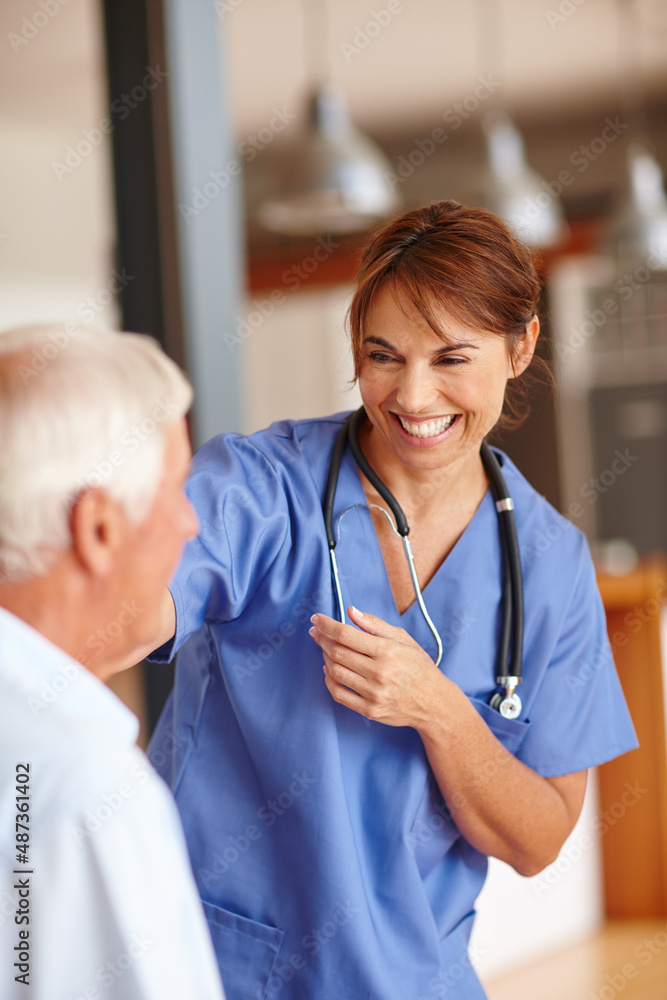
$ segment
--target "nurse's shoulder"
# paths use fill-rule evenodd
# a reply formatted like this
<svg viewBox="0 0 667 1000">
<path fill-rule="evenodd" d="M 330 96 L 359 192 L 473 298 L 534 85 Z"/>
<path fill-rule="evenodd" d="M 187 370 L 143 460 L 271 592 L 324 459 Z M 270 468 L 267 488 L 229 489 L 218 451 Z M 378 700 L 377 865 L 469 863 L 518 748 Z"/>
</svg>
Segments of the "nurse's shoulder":
<svg viewBox="0 0 667 1000">
<path fill-rule="evenodd" d="M 192 465 L 191 484 L 201 475 L 234 477 L 242 468 L 248 475 L 269 468 L 281 474 L 303 459 L 309 464 L 319 458 L 327 462 L 337 434 L 350 411 L 344 411 L 329 416 L 305 419 L 287 419 L 274 422 L 267 427 L 247 435 L 234 432 L 227 432 L 216 435 L 203 445 L 195 455 Z"/>
<path fill-rule="evenodd" d="M 266 494 L 266 504 L 271 505 L 272 488 L 284 488 L 286 479 L 298 480 L 305 474 L 319 492 L 321 478 L 325 476 L 333 443 L 348 413 L 343 411 L 328 417 L 299 420 L 276 421 L 267 428 L 246 436 L 238 433 L 222 433 L 213 437 L 200 448 L 193 460 L 187 492 L 194 504 L 201 521 L 207 504 L 203 497 L 207 497 L 209 503 L 224 503 L 225 496 L 241 491 L 252 493 L 256 502 L 261 502 L 262 494 Z M 176 634 L 176 609 L 171 591 L 166 588 L 161 601 L 159 620 L 159 632 L 145 647 L 135 652 L 138 661 L 171 641 Z"/>
</svg>

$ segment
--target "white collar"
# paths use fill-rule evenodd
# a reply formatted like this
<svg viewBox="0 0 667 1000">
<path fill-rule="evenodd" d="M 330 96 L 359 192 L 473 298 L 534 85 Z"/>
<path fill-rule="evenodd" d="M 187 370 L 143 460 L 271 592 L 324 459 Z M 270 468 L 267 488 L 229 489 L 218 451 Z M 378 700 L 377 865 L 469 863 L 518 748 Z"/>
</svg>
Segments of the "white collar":
<svg viewBox="0 0 667 1000">
<path fill-rule="evenodd" d="M 11 690 L 16 698 L 25 700 L 29 710 L 38 720 L 56 705 L 60 716 L 67 715 L 74 724 L 80 721 L 111 731 L 112 735 L 131 745 L 136 743 L 139 729 L 138 719 L 103 682 L 87 669 L 23 620 L 0 606 L 0 684 L 8 694 Z"/>
</svg>

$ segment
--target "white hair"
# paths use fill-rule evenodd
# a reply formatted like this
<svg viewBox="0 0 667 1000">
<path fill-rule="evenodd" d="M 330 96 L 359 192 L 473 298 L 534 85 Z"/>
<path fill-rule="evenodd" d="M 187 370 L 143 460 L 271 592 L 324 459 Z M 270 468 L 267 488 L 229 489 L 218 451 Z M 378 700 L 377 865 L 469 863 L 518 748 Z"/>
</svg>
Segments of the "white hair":
<svg viewBox="0 0 667 1000">
<path fill-rule="evenodd" d="M 152 507 L 164 470 L 165 426 L 183 417 L 192 402 L 192 388 L 181 371 L 152 338 L 143 335 L 84 329 L 73 324 L 28 326 L 0 332 L 0 579 L 15 581 L 46 573 L 57 554 L 71 546 L 69 519 L 74 500 L 86 489 L 101 486 L 120 504 L 133 524 L 143 521 Z"/>
</svg>

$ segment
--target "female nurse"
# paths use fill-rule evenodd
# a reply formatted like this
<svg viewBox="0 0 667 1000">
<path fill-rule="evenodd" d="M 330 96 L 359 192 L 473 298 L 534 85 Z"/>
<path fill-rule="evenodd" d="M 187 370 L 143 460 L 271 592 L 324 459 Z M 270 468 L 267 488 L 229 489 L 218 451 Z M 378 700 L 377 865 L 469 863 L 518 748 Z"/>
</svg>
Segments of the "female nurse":
<svg viewBox="0 0 667 1000">
<path fill-rule="evenodd" d="M 166 661 L 179 650 L 175 688 L 152 740 L 151 759 L 174 791 L 229 1000 L 426 1000 L 485 997 L 466 950 L 489 855 L 530 876 L 553 862 L 581 812 L 587 769 L 637 746 L 613 664 L 589 552 L 582 534 L 533 490 L 506 455 L 496 452 L 514 502 L 525 593 L 522 711 L 508 719 L 492 707 L 502 607 L 503 558 L 496 509 L 480 454 L 482 442 L 500 420 L 508 390 L 530 364 L 538 334 L 538 283 L 529 253 L 494 215 L 445 201 L 408 213 L 377 233 L 364 255 L 350 314 L 353 353 L 365 414 L 359 436 L 362 453 L 407 513 L 419 584 L 444 650 L 438 667 L 434 639 L 417 604 L 402 544 L 379 508 L 387 506 L 345 449 L 333 511 L 342 594 L 349 623 L 341 624 L 332 582 L 322 506 L 332 450 L 345 416 L 281 422 L 250 436 L 222 434 L 200 449 L 188 487 L 202 530 L 189 546 L 163 610 L 165 643 L 153 658 Z"/>
</svg>

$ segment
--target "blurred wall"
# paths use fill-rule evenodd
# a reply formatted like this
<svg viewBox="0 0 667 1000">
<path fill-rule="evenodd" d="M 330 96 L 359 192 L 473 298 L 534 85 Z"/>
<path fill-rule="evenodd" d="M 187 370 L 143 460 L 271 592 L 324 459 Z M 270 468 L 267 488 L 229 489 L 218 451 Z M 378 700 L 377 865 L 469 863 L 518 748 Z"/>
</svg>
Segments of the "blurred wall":
<svg viewBox="0 0 667 1000">
<path fill-rule="evenodd" d="M 6 0 L 0 7 L 0 43 L 3 49 L 0 74 L 0 326 L 45 319 L 75 319 L 82 323 L 115 324 L 114 290 L 124 278 L 114 276 L 114 231 L 110 177 L 110 142 L 100 125 L 108 113 L 99 5 L 87 0 L 71 0 L 66 6 L 52 5 L 56 12 L 51 15 L 25 0 Z"/>
<path fill-rule="evenodd" d="M 0 43 L 3 48 L 0 72 L 0 330 L 18 324 L 46 321 L 74 321 L 81 325 L 118 326 L 117 292 L 134 277 L 116 269 L 114 259 L 115 232 L 112 195 L 110 134 L 105 131 L 108 109 L 101 13 L 97 3 L 86 0 L 71 0 L 65 5 L 46 5 L 50 12 L 24 0 L 5 0 L 0 7 Z M 142 726 L 140 741 L 145 746 L 144 695 L 140 669 L 136 668 L 113 679 L 110 685 L 139 716 Z"/>
</svg>

